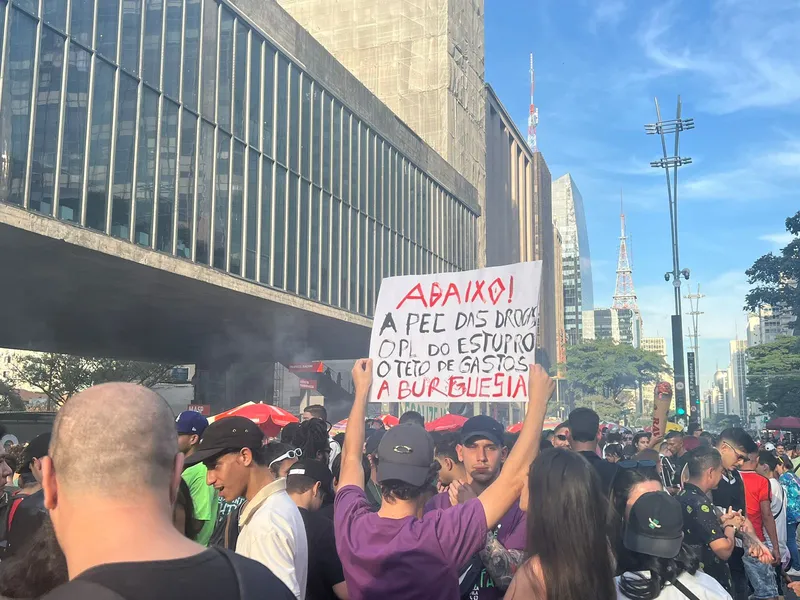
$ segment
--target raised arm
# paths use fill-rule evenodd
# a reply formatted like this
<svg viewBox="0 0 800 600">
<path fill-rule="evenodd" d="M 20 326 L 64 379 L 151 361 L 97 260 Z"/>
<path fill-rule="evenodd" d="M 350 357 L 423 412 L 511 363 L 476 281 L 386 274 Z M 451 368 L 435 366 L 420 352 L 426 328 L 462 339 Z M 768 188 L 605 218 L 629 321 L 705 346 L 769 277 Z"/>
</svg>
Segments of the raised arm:
<svg viewBox="0 0 800 600">
<path fill-rule="evenodd" d="M 520 434 L 498 477 L 479 497 L 485 512 L 488 529 L 493 528 L 519 497 L 531 463 L 538 454 L 544 419 L 548 402 L 555 388 L 554 382 L 540 365 L 531 365 L 529 375 L 527 411 Z"/>
<path fill-rule="evenodd" d="M 656 387 L 654 391 L 654 403 L 653 407 L 654 411 L 653 419 L 651 440 L 649 446 L 651 448 L 655 448 L 663 441 L 666 431 L 667 417 L 672 398 L 672 390 L 669 382 L 660 382 Z"/>
<path fill-rule="evenodd" d="M 486 569 L 495 585 L 500 589 L 504 590 L 508 588 L 517 570 L 525 561 L 525 554 L 523 550 L 509 549 L 505 548 L 497 539 L 493 532 L 489 531 L 487 534 L 487 542 L 485 547 L 480 552 L 480 557 Z"/>
<path fill-rule="evenodd" d="M 345 431 L 345 437 L 342 452 L 339 486 L 355 485 L 363 489 L 365 485 L 362 463 L 363 450 L 365 439 L 365 420 L 367 399 L 372 382 L 373 361 L 369 359 L 358 359 L 353 368 L 352 373 L 355 389 L 355 396 Z"/>
</svg>

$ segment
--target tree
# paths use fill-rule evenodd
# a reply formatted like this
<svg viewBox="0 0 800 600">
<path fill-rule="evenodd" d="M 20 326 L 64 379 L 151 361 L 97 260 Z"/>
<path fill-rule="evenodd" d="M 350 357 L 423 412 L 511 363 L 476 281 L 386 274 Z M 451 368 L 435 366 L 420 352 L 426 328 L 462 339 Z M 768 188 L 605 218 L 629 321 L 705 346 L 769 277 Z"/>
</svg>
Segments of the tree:
<svg viewBox="0 0 800 600">
<path fill-rule="evenodd" d="M 764 305 L 770 305 L 776 307 L 788 307 L 796 317 L 800 317 L 800 262 L 800 237 L 796 237 L 800 234 L 800 210 L 794 216 L 787 218 L 785 223 L 786 229 L 795 238 L 776 255 L 771 252 L 757 259 L 754 263 L 745 273 L 750 284 L 756 286 L 745 296 L 745 310 L 756 311 Z"/>
<path fill-rule="evenodd" d="M 25 411 L 25 404 L 11 381 L 5 378 L 0 378 L 0 411 Z"/>
<path fill-rule="evenodd" d="M 575 408 L 583 407 L 590 408 L 596 412 L 602 421 L 617 423 L 625 417 L 627 413 L 626 407 L 608 398 L 598 395 L 585 395 L 576 401 Z"/>
<path fill-rule="evenodd" d="M 763 407 L 763 411 L 772 416 L 797 416 L 800 412 L 800 337 L 787 336 L 778 339 L 773 343 L 759 345 L 748 349 L 747 399 L 758 403 Z"/>
<path fill-rule="evenodd" d="M 621 392 L 626 389 L 636 389 L 639 384 L 647 384 L 656 382 L 662 374 L 670 372 L 670 368 L 661 355 L 625 344 L 615 344 L 611 340 L 589 341 L 567 348 L 566 381 L 571 388 L 583 395 L 598 395 L 618 403 Z"/>
<path fill-rule="evenodd" d="M 157 383 L 169 380 L 172 366 L 133 361 L 123 361 L 111 359 L 90 359 L 63 354 L 43 353 L 23 357 L 14 368 L 15 379 L 39 390 L 48 397 L 48 410 L 61 405 L 72 396 L 84 389 L 102 383 L 116 381 L 129 382 L 151 387 Z"/>
<path fill-rule="evenodd" d="M 733 414 L 728 414 L 716 413 L 711 415 L 705 422 L 706 427 L 712 430 L 721 431 L 733 427 L 742 427 L 741 416 Z"/>
</svg>

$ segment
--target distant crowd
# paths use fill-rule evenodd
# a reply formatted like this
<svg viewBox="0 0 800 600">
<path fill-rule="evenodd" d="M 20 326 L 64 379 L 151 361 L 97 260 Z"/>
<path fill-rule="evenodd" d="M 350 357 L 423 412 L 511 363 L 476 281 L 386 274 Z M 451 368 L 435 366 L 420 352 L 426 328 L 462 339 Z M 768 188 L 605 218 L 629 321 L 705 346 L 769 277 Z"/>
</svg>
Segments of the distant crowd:
<svg viewBox="0 0 800 600">
<path fill-rule="evenodd" d="M 779 599 L 789 589 L 800 588 L 797 530 L 800 519 L 800 456 L 795 445 L 756 442 L 743 428 L 729 428 L 714 437 L 694 422 L 685 433 L 667 420 L 672 391 L 666 383 L 656 388 L 652 426 L 645 431 L 602 425 L 596 412 L 578 407 L 553 431 L 542 430 L 554 382 L 540 366 L 530 366 L 528 404 L 520 433 L 510 435 L 501 423 L 486 415 L 472 416 L 458 431 L 431 434 L 419 413 L 406 412 L 394 428 L 366 416 L 372 377 L 371 360 L 357 360 L 352 372 L 355 399 L 344 433 L 333 437 L 324 406 L 307 406 L 300 422 L 284 427 L 277 439 L 266 439 L 258 424 L 239 415 L 209 421 L 192 410 L 174 416 L 163 399 L 149 389 L 126 383 L 100 384 L 73 397 L 61 408 L 52 431 L 18 447 L 0 448 L 0 598 L 128 600 L 206 599 L 525 600 Z"/>
</svg>

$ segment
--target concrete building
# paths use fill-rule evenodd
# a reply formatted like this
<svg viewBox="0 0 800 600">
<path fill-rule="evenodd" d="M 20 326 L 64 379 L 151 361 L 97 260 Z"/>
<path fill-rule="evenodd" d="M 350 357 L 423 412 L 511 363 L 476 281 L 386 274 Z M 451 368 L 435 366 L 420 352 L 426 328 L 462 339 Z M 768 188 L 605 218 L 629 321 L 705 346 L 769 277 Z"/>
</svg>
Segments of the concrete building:
<svg viewBox="0 0 800 600">
<path fill-rule="evenodd" d="M 728 370 L 717 369 L 714 376 L 712 391 L 712 401 L 711 405 L 712 411 L 716 414 L 730 414 L 730 380 Z"/>
<path fill-rule="evenodd" d="M 794 334 L 795 318 L 789 309 L 776 308 L 766 304 L 756 313 L 748 313 L 747 338 L 747 347 L 774 342 L 778 337 L 789 336 Z"/>
<path fill-rule="evenodd" d="M 743 340 L 732 340 L 730 343 L 730 364 L 728 370 L 729 378 L 730 400 L 730 406 L 731 414 L 739 415 L 743 424 L 749 424 L 750 407 L 746 397 L 747 375 L 747 367 L 746 358 L 747 342 Z"/>
<path fill-rule="evenodd" d="M 611 340 L 615 343 L 626 343 L 638 348 L 642 338 L 641 321 L 638 310 L 628 309 L 611 308 L 598 308 L 582 312 L 582 340 Z"/>
<path fill-rule="evenodd" d="M 568 345 L 578 343 L 583 339 L 582 326 L 582 314 L 594 308 L 591 260 L 583 199 L 571 175 L 568 173 L 552 182 L 552 203 L 554 220 L 563 238 L 562 254 L 564 293 L 565 325 Z"/>
<path fill-rule="evenodd" d="M 541 153 L 533 153 L 490 85 L 486 85 L 486 137 L 487 159 L 485 226 L 486 232 L 486 266 L 494 266 L 523 261 L 543 260 L 543 274 L 540 303 L 540 324 L 537 344 L 541 350 L 539 361 L 548 367 L 556 365 L 558 356 L 556 306 L 558 302 L 556 295 L 562 293 L 555 276 L 556 259 L 554 255 L 555 237 L 553 222 L 550 172 Z"/>
<path fill-rule="evenodd" d="M 372 311 L 380 281 L 383 276 L 471 269 L 478 266 L 479 192 L 274 2 L 251 0 L 188 0 L 163 4 L 143 1 L 85 3 L 60 1 L 46 3 L 0 3 L 4 56 L 0 69 L 0 242 L 0 346 L 198 365 L 198 403 L 228 404 L 274 398 L 274 364 L 308 357 L 351 358 L 367 353 Z M 471 96 L 483 112 L 480 84 Z"/>
<path fill-rule="evenodd" d="M 282 7 L 418 135 L 443 157 L 476 188 L 482 199 L 485 182 L 485 114 L 483 89 L 484 79 L 484 0 L 338 0 L 278 0 Z M 479 257 L 483 257 L 485 249 L 482 237 L 479 241 Z"/>
<path fill-rule="evenodd" d="M 620 343 L 620 331 L 619 316 L 616 310 L 609 308 L 598 308 L 582 312 L 582 340 L 610 340 L 616 343 Z"/>
<path fill-rule="evenodd" d="M 553 249 L 555 288 L 556 292 L 555 297 L 555 305 L 554 309 L 556 324 L 557 364 L 561 365 L 566 363 L 566 338 L 564 304 L 564 294 L 557 291 L 563 290 L 563 278 L 562 249 L 563 241 L 560 233 L 554 223 L 553 229 L 554 243 Z"/>
<path fill-rule="evenodd" d="M 640 343 L 640 349 L 651 352 L 655 352 L 661 356 L 666 360 L 667 356 L 667 348 L 666 339 L 661 337 L 642 337 Z"/>
</svg>

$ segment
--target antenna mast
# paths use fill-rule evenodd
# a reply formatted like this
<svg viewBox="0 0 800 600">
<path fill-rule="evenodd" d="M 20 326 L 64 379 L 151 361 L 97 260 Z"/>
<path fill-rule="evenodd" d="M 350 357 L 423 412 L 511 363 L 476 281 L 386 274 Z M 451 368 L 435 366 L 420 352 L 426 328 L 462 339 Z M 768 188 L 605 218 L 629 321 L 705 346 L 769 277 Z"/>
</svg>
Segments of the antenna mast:
<svg viewBox="0 0 800 600">
<path fill-rule="evenodd" d="M 621 211 L 620 216 L 621 230 L 618 261 L 616 284 L 613 307 L 619 309 L 631 309 L 638 312 L 637 297 L 634 287 L 631 268 L 627 248 L 627 239 L 625 223 L 625 217 L 622 202 L 622 192 L 621 195 Z"/>
<path fill-rule="evenodd" d="M 535 107 L 534 100 L 535 83 L 534 62 L 534 56 L 532 52 L 530 55 L 530 108 L 528 126 L 528 137 L 527 141 L 530 148 L 534 153 L 538 152 L 537 134 L 536 130 L 538 123 L 538 108 Z"/>
</svg>

